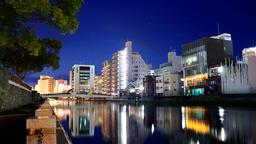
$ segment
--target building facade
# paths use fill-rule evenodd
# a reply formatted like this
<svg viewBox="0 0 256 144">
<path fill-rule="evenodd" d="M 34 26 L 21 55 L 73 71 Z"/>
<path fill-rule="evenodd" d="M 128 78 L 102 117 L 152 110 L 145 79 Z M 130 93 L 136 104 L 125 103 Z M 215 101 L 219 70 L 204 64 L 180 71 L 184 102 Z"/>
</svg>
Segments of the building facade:
<svg viewBox="0 0 256 144">
<path fill-rule="evenodd" d="M 163 83 L 164 81 L 163 88 L 163 96 L 181 96 L 182 94 L 181 84 L 181 80 L 180 80 L 182 76 L 181 75 L 180 73 L 172 73 L 164 75 L 163 76 Z"/>
<path fill-rule="evenodd" d="M 163 76 L 156 76 L 156 96 L 163 96 L 164 94 L 164 80 Z"/>
<path fill-rule="evenodd" d="M 249 48 L 244 48 L 242 52 L 243 60 L 248 66 L 248 78 L 250 86 L 251 87 L 250 90 L 251 93 L 256 93 L 256 79 L 255 74 L 256 76 L 256 47 L 251 47 Z"/>
<path fill-rule="evenodd" d="M 242 52 L 243 60 L 243 61 L 248 62 L 248 57 L 255 56 L 256 56 L 256 47 L 252 47 L 248 48 L 244 48 Z"/>
<path fill-rule="evenodd" d="M 35 89 L 38 93 L 43 94 L 53 94 L 54 92 L 55 81 L 53 77 L 45 75 L 40 75 L 40 79 L 38 81 L 36 86 L 35 84 Z"/>
<path fill-rule="evenodd" d="M 59 80 L 55 80 L 54 88 L 55 86 L 54 91 L 54 93 L 65 93 L 67 92 L 71 89 L 70 84 L 69 86 L 67 80 L 61 79 L 57 79 Z"/>
<path fill-rule="evenodd" d="M 182 65 L 183 69 L 184 87 L 184 91 L 185 95 L 204 95 L 207 85 L 208 73 L 208 69 L 214 67 L 218 66 L 222 63 L 224 63 L 225 59 L 233 59 L 233 47 L 232 42 L 231 35 L 226 33 L 216 36 L 208 37 L 200 39 L 184 45 L 182 47 Z"/>
<path fill-rule="evenodd" d="M 144 96 L 156 96 L 156 76 L 150 75 L 146 76 L 145 76 L 143 80 L 144 92 Z"/>
<path fill-rule="evenodd" d="M 181 75 L 181 56 L 177 56 L 176 53 L 177 52 L 169 52 L 168 55 L 168 62 L 161 64 L 159 68 L 155 70 L 156 80 L 156 90 L 157 96 L 179 96 L 183 94 L 182 90 L 181 89 L 181 80 L 180 80 L 182 76 Z"/>
<path fill-rule="evenodd" d="M 119 93 L 125 90 L 126 86 L 130 83 L 128 82 L 131 81 L 131 73 L 132 55 L 132 43 L 130 42 L 126 42 L 125 44 L 125 48 L 122 50 L 118 51 L 118 56 L 117 61 L 118 59 L 117 66 L 117 93 Z"/>
<path fill-rule="evenodd" d="M 93 91 L 94 82 L 95 70 L 95 66 L 93 65 L 83 65 L 75 64 L 70 72 L 70 84 L 72 89 L 74 93 L 82 93 L 86 94 L 94 92 Z"/>
<path fill-rule="evenodd" d="M 256 93 L 256 56 L 252 56 L 248 57 L 247 66 L 248 64 L 248 76 L 249 82 L 251 89 L 251 93 Z"/>
<path fill-rule="evenodd" d="M 110 71 L 111 69 L 111 83 L 110 87 L 111 91 L 111 95 L 118 95 L 118 66 L 117 68 L 118 64 L 118 52 L 114 53 L 112 56 L 111 67 Z"/>
<path fill-rule="evenodd" d="M 65 93 L 69 91 L 70 90 L 70 86 L 67 84 L 67 80 L 61 79 L 55 80 L 53 77 L 45 75 L 40 75 L 40 79 L 38 81 L 36 86 L 35 84 L 35 89 L 38 93 L 43 94 L 52 94 Z"/>
<path fill-rule="evenodd" d="M 103 80 L 102 76 L 95 76 L 94 79 L 94 92 L 92 93 L 97 94 L 102 94 L 103 92 Z"/>
<path fill-rule="evenodd" d="M 155 73 L 158 75 L 162 75 L 171 73 L 175 73 L 176 72 L 181 71 L 181 67 L 182 69 L 181 65 L 182 57 L 177 55 L 176 56 L 176 52 L 168 52 L 168 62 L 162 64 L 161 63 L 159 68 L 155 70 Z"/>
<path fill-rule="evenodd" d="M 111 81 L 111 90 L 110 94 L 113 95 L 120 95 L 120 93 L 124 93 L 127 87 L 130 83 L 139 87 L 143 85 L 143 80 L 144 76 L 148 74 L 148 68 L 145 62 L 139 53 L 135 52 L 132 51 L 132 42 L 128 40 L 125 44 L 125 48 L 124 49 L 117 52 L 112 55 L 111 66 L 111 77 L 110 75 Z"/>
<path fill-rule="evenodd" d="M 111 69 L 112 65 L 111 66 L 111 61 L 105 61 L 103 62 L 102 75 L 101 73 L 102 77 L 102 94 L 107 95 L 111 95 L 111 73 L 112 73 Z"/>
<path fill-rule="evenodd" d="M 130 81 L 135 83 L 137 85 L 141 85 L 143 82 L 143 78 L 147 75 L 148 71 L 148 66 L 143 59 L 139 53 L 135 52 L 133 52 L 132 55 L 132 60 L 131 73 L 131 77 Z"/>
</svg>

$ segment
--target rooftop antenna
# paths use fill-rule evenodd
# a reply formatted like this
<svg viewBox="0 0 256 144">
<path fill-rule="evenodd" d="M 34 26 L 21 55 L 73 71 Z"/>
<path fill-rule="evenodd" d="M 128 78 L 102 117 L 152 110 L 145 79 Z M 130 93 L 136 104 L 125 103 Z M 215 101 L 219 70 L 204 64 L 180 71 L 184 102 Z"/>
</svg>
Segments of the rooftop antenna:
<svg viewBox="0 0 256 144">
<path fill-rule="evenodd" d="M 217 22 L 217 28 L 218 36 L 220 33 L 220 29 L 219 22 Z"/>
</svg>

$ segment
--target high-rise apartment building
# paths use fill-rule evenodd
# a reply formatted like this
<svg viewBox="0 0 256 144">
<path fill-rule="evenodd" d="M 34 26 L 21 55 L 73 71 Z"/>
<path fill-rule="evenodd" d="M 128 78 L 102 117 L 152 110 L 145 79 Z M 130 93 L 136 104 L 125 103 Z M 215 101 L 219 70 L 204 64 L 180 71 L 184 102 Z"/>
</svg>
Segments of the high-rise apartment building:
<svg viewBox="0 0 256 144">
<path fill-rule="evenodd" d="M 83 65 L 75 64 L 70 72 L 70 82 L 71 88 L 72 88 L 74 93 L 88 93 L 93 92 L 94 81 L 95 71 L 95 66 L 93 65 Z"/>
<path fill-rule="evenodd" d="M 122 50 L 118 51 L 118 56 L 117 71 L 117 91 L 118 93 L 125 90 L 126 86 L 131 82 L 132 75 L 131 71 L 132 63 L 132 43 L 129 41 L 125 43 L 125 48 Z"/>
<path fill-rule="evenodd" d="M 184 91 L 186 95 L 204 95 L 208 77 L 208 69 L 214 67 L 218 66 L 222 63 L 224 63 L 225 59 L 233 59 L 233 47 L 232 42 L 231 35 L 226 33 L 216 36 L 208 37 L 200 39 L 189 43 L 182 46 L 182 64 L 183 68 L 184 86 Z"/>
<path fill-rule="evenodd" d="M 111 91 L 111 95 L 118 95 L 118 71 L 117 67 L 118 63 L 118 52 L 114 53 L 112 56 L 111 67 L 110 71 L 111 69 L 111 85 L 110 83 Z"/>
<path fill-rule="evenodd" d="M 142 84 L 143 80 L 143 79 L 148 72 L 148 64 L 147 66 L 145 62 L 139 53 L 135 52 L 132 53 L 132 58 L 131 73 L 131 78 L 130 80 L 136 84 Z"/>
<path fill-rule="evenodd" d="M 118 95 L 122 92 L 124 92 L 126 88 L 130 83 L 134 83 L 134 85 L 138 86 L 142 86 L 143 84 L 143 78 L 146 74 L 147 76 L 148 68 L 144 61 L 139 53 L 135 52 L 132 51 L 132 42 L 128 40 L 125 44 L 125 48 L 113 54 L 111 64 L 111 95 Z"/>
<path fill-rule="evenodd" d="M 103 80 L 102 76 L 95 76 L 94 79 L 94 94 L 102 94 L 103 84 Z"/>
<path fill-rule="evenodd" d="M 102 94 L 109 95 L 111 94 L 111 70 L 112 64 L 111 66 L 111 61 L 105 61 L 103 62 L 102 75 L 101 73 L 102 77 Z"/>
<path fill-rule="evenodd" d="M 256 47 L 252 47 L 248 48 L 244 48 L 242 52 L 243 60 L 243 61 L 248 62 L 248 57 L 255 56 L 256 56 Z"/>
</svg>

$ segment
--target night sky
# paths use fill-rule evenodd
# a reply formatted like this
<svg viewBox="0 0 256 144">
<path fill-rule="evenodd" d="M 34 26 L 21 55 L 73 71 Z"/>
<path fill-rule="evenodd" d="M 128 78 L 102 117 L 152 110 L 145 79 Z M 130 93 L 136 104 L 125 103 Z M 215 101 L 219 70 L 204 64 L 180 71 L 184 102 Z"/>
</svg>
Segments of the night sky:
<svg viewBox="0 0 256 144">
<path fill-rule="evenodd" d="M 58 31 L 43 25 L 38 25 L 36 33 L 43 37 L 52 37 L 60 39 L 63 43 L 63 48 L 60 54 L 61 59 L 59 69 L 55 71 L 47 69 L 40 73 L 29 75 L 24 79 L 34 85 L 40 74 L 52 75 L 56 78 L 60 78 L 69 79 L 69 71 L 73 64 L 94 64 L 96 67 L 96 74 L 99 75 L 102 67 L 102 62 L 111 58 L 113 53 L 124 48 L 125 41 L 129 40 L 133 42 L 133 50 L 139 52 L 147 63 L 153 64 L 153 68 L 158 68 L 159 64 L 167 61 L 167 55 L 168 51 L 176 50 L 177 54 L 181 54 L 181 45 L 192 41 L 202 37 L 217 35 L 217 22 L 220 22 L 220 33 L 231 33 L 234 47 L 235 56 L 241 57 L 241 49 L 256 45 L 256 12 L 255 8 L 256 4 L 256 0 L 165 0 L 86 0 L 78 15 L 78 19 L 80 22 L 79 28 L 75 34 L 60 35 Z"/>
</svg>

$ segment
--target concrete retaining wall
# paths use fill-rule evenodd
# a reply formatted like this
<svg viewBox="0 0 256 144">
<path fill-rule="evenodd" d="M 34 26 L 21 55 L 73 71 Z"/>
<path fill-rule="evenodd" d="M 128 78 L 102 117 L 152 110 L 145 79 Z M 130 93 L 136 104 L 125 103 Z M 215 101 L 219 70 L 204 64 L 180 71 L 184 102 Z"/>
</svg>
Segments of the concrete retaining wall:
<svg viewBox="0 0 256 144">
<path fill-rule="evenodd" d="M 28 104 L 33 102 L 35 96 L 34 92 L 32 95 L 31 87 L 16 77 L 9 74 L 6 70 L 2 69 L 0 69 L 0 112 L 7 111 L 12 109 L 17 108 L 20 106 Z"/>
</svg>

